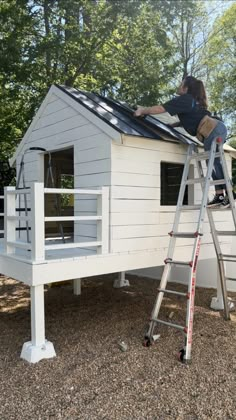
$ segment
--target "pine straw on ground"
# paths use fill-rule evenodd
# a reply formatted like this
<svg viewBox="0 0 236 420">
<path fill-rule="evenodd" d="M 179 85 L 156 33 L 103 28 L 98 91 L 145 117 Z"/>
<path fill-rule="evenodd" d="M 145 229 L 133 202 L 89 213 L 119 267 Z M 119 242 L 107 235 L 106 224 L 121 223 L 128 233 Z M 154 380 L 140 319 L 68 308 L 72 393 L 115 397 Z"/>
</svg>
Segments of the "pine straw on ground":
<svg viewBox="0 0 236 420">
<path fill-rule="evenodd" d="M 171 328 L 160 327 L 161 338 L 152 348 L 143 348 L 142 343 L 148 320 L 150 316 L 156 293 L 158 281 L 130 276 L 130 288 L 116 289 L 112 287 L 114 276 L 105 276 L 83 281 L 82 296 L 73 296 L 71 284 L 48 288 L 45 292 L 46 332 L 47 339 L 54 343 L 57 357 L 49 360 L 43 360 L 36 364 L 29 364 L 19 358 L 23 342 L 30 340 L 30 325 L 29 288 L 9 278 L 0 277 L 0 349 L 0 420 L 9 420 L 83 419 L 90 420 L 176 419 L 180 420 L 209 419 L 217 420 L 236 419 L 236 315 L 232 315 L 232 321 L 224 321 L 222 314 L 209 310 L 210 300 L 215 294 L 215 290 L 197 288 L 192 357 L 192 364 L 187 366 L 178 362 L 176 355 L 183 345 L 183 338 L 181 333 Z M 170 313 L 174 311 L 173 322 L 185 324 L 185 306 L 180 299 L 175 306 L 172 300 L 166 298 L 161 312 L 163 319 L 167 319 Z M 127 351 L 123 353 L 118 345 L 121 340 L 128 345 Z M 174 286 L 178 290 L 184 290 L 183 286 Z M 231 294 L 235 300 L 236 294 Z"/>
</svg>

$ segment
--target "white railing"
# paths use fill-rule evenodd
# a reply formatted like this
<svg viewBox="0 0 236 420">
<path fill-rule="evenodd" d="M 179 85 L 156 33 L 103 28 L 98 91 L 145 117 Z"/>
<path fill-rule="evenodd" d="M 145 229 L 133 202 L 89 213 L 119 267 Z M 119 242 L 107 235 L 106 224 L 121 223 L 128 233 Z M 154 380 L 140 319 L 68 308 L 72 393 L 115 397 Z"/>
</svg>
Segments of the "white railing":
<svg viewBox="0 0 236 420">
<path fill-rule="evenodd" d="M 4 195 L 2 196 L 1 194 L 0 196 L 0 201 L 2 202 L 3 201 L 4 202 Z M 0 218 L 4 218 L 4 212 L 2 213 L 0 213 Z M 4 230 L 0 229 L 0 234 L 4 234 Z"/>
<path fill-rule="evenodd" d="M 30 189 L 22 189 L 16 190 L 15 187 L 7 187 L 5 191 L 5 251 L 8 255 L 14 253 L 17 248 L 31 251 L 31 261 L 40 261 L 45 259 L 45 252 L 48 250 L 58 250 L 71 248 L 80 248 L 97 247 L 97 253 L 105 254 L 109 252 L 109 187 L 103 187 L 99 189 L 68 189 L 44 188 L 43 183 L 34 183 Z M 45 210 L 44 206 L 45 200 L 45 194 L 62 194 L 85 195 L 93 195 L 97 196 L 97 215 L 79 216 L 53 216 L 45 217 Z M 82 221 L 89 221 L 97 221 L 97 237 L 95 241 L 87 242 L 77 242 L 57 244 L 55 243 L 49 245 L 45 244 L 45 222 Z M 16 215 L 16 196 L 19 194 L 30 194 L 31 212 L 26 216 Z M 30 243 L 17 240 L 16 235 L 16 223 L 20 221 L 28 222 L 31 229 L 31 241 Z"/>
</svg>

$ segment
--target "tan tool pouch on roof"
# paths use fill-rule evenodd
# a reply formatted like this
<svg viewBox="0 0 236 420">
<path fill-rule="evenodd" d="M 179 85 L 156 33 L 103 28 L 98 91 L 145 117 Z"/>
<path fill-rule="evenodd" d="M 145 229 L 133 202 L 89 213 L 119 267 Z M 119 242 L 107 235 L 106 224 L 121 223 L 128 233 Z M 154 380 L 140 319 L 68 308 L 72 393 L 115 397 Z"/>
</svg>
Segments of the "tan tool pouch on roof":
<svg viewBox="0 0 236 420">
<path fill-rule="evenodd" d="M 205 116 L 200 122 L 200 123 L 197 130 L 197 136 L 198 140 L 203 141 L 204 141 L 204 139 L 208 137 L 217 125 L 218 124 L 218 120 L 215 119 L 208 116 Z"/>
</svg>

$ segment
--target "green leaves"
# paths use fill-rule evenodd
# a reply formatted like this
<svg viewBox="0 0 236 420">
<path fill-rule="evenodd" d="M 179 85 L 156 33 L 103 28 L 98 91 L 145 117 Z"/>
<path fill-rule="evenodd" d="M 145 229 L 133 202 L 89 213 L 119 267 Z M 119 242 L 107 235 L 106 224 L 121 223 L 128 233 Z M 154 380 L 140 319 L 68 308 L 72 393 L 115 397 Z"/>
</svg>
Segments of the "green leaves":
<svg viewBox="0 0 236 420">
<path fill-rule="evenodd" d="M 186 69 L 197 69 L 194 51 L 196 37 L 206 18 L 202 2 L 189 0 L 105 0 L 1 0 L 0 5 L 0 159 L 10 157 L 51 84 L 60 83 L 113 96 L 126 101 L 131 104 L 152 105 L 167 99 Z M 231 116 L 234 99 L 235 74 L 233 64 L 235 49 L 235 9 L 231 7 L 231 12 L 222 16 L 220 23 L 225 29 L 208 41 L 210 48 L 205 57 L 205 63 L 209 57 L 210 85 L 212 103 L 217 110 L 224 108 L 224 114 Z"/>
</svg>

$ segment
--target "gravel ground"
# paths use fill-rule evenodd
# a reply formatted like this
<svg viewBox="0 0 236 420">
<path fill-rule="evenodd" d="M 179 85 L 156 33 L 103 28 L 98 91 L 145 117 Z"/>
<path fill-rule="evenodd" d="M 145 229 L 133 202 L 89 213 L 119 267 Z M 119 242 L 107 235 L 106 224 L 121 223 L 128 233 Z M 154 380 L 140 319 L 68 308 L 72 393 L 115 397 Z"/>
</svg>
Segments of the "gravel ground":
<svg viewBox="0 0 236 420">
<path fill-rule="evenodd" d="M 46 337 L 54 343 L 57 358 L 42 361 L 32 366 L 19 358 L 22 344 L 30 339 L 29 289 L 9 278 L 0 277 L 0 420 L 22 420 L 71 419 L 105 420 L 162 419 L 177 420 L 212 419 L 217 420 L 236 419 L 236 315 L 232 315 L 232 321 L 224 321 L 221 314 L 210 311 L 209 305 L 215 290 L 196 288 L 196 306 L 193 341 L 192 364 L 188 366 L 179 363 L 176 356 L 183 344 L 183 337 L 177 330 L 160 326 L 161 339 L 151 348 L 143 348 L 142 343 L 146 327 L 152 309 L 158 281 L 130 276 L 131 288 L 112 289 L 113 275 L 84 280 L 81 296 L 73 296 L 71 284 L 48 288 L 45 293 L 46 327 Z M 173 311 L 173 322 L 185 323 L 185 308 L 180 299 L 175 306 L 171 300 L 166 298 L 161 312 L 164 320 Z M 121 352 L 118 343 L 123 340 L 128 346 L 127 352 Z M 183 286 L 173 286 L 178 290 L 184 290 Z M 236 294 L 231 294 L 235 300 Z"/>
</svg>

